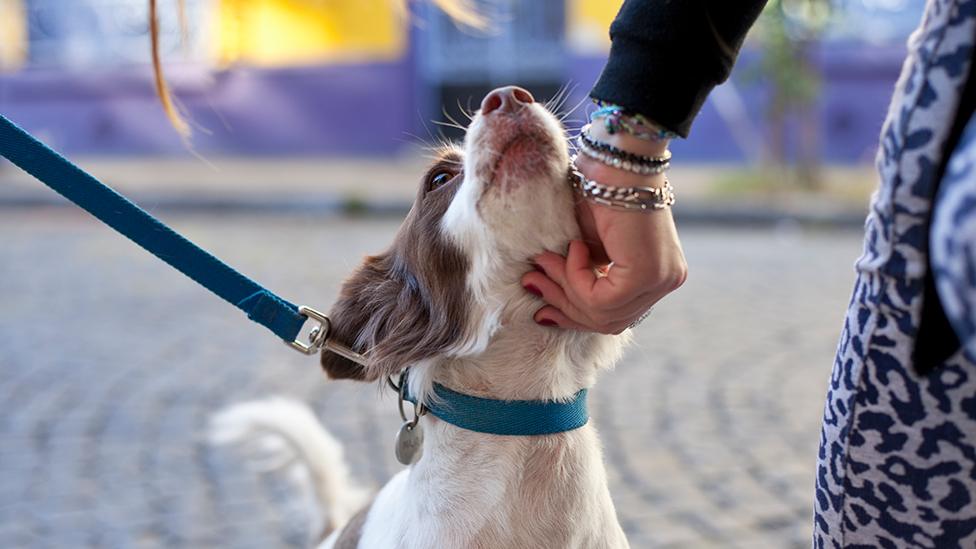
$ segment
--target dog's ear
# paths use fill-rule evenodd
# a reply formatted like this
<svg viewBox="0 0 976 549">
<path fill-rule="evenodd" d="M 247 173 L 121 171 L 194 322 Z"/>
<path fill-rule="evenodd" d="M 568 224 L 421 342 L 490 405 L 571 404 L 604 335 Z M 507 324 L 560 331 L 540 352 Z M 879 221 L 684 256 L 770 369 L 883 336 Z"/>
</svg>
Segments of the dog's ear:
<svg viewBox="0 0 976 549">
<path fill-rule="evenodd" d="M 329 314 L 332 325 L 331 338 L 367 355 L 367 363 L 365 367 L 328 351 L 322 353 L 321 364 L 329 377 L 339 379 L 378 380 L 444 351 L 460 338 L 463 327 L 461 296 L 455 295 L 453 291 L 432 290 L 430 284 L 422 284 L 410 270 L 392 254 L 369 257 L 343 284 L 339 298 Z"/>
<path fill-rule="evenodd" d="M 373 299 L 375 289 L 381 286 L 384 276 L 377 268 L 383 260 L 377 257 L 368 257 L 360 267 L 345 280 L 341 288 L 339 297 L 328 314 L 331 324 L 330 339 L 342 344 L 360 353 L 366 353 L 365 345 L 367 338 L 363 335 L 370 321 L 370 314 L 379 306 Z M 321 364 L 328 377 L 334 379 L 344 379 L 367 380 L 364 366 L 324 349 L 321 354 Z"/>
</svg>

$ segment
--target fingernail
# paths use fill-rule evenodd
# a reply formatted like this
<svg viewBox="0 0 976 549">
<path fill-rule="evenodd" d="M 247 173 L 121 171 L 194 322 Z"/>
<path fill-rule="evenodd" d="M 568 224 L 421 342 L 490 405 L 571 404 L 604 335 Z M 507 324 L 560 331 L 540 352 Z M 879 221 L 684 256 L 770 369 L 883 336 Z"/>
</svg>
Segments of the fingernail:
<svg viewBox="0 0 976 549">
<path fill-rule="evenodd" d="M 530 293 L 538 297 L 542 297 L 543 295 L 541 291 L 535 286 L 531 284 L 524 285 L 524 289 Z"/>
<path fill-rule="evenodd" d="M 537 323 L 542 326 L 549 327 L 558 327 L 558 324 L 554 321 L 550 319 L 546 318 L 540 320 L 538 320 Z"/>
</svg>

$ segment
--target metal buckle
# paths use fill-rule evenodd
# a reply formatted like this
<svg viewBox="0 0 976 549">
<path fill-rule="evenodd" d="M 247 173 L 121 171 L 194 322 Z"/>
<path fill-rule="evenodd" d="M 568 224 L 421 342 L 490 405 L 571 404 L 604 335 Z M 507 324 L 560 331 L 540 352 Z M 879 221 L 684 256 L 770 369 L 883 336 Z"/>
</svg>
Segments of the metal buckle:
<svg viewBox="0 0 976 549">
<path fill-rule="evenodd" d="M 312 355 L 323 349 L 343 357 L 360 365 L 365 365 L 367 361 L 365 355 L 359 353 L 344 345 L 328 340 L 331 332 L 331 321 L 326 315 L 310 307 L 301 306 L 297 309 L 299 314 L 318 323 L 310 332 L 308 336 L 308 345 L 297 340 L 284 342 L 291 348 L 306 355 Z"/>
<path fill-rule="evenodd" d="M 306 306 L 301 306 L 297 309 L 299 314 L 318 323 L 311 331 L 308 336 L 308 345 L 297 340 L 291 341 L 284 342 L 295 350 L 306 355 L 312 355 L 319 351 L 325 344 L 331 329 L 331 321 L 326 315 L 316 310 Z"/>
<path fill-rule="evenodd" d="M 398 391 L 398 406 L 399 412 L 403 421 L 411 426 L 411 428 L 415 427 L 419 422 L 420 417 L 424 416 L 428 411 L 426 406 L 418 401 L 414 403 L 414 416 L 412 420 L 408 420 L 405 412 L 403 406 L 406 396 L 407 383 L 406 378 L 406 371 L 404 371 L 399 378 Z M 391 378 L 388 377 L 388 383 L 392 386 L 394 385 Z"/>
</svg>

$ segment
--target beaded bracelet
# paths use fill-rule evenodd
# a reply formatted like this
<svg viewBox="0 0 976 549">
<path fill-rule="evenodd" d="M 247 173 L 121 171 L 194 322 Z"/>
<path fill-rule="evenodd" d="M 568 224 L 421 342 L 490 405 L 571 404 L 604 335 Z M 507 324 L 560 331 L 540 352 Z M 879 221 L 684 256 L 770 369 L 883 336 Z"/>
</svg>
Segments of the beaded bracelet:
<svg viewBox="0 0 976 549">
<path fill-rule="evenodd" d="M 662 173 L 670 168 L 671 151 L 665 151 L 664 155 L 654 157 L 638 155 L 596 140 L 589 133 L 589 124 L 582 129 L 577 141 L 579 150 L 587 156 L 609 166 L 643 175 L 648 175 Z"/>
<path fill-rule="evenodd" d="M 609 134 L 615 134 L 621 130 L 641 139 L 652 141 L 658 141 L 680 137 L 674 132 L 661 128 L 639 113 L 628 112 L 625 108 L 618 105 L 600 100 L 593 100 L 598 108 L 590 114 L 590 121 L 595 122 L 600 119 L 604 119 L 605 128 Z"/>
<path fill-rule="evenodd" d="M 644 187 L 640 186 L 630 187 L 610 186 L 588 179 L 576 168 L 574 155 L 569 168 L 569 180 L 572 188 L 585 199 L 596 204 L 620 210 L 633 211 L 652 211 L 665 209 L 673 205 L 676 199 L 673 187 L 668 180 L 663 187 Z"/>
</svg>

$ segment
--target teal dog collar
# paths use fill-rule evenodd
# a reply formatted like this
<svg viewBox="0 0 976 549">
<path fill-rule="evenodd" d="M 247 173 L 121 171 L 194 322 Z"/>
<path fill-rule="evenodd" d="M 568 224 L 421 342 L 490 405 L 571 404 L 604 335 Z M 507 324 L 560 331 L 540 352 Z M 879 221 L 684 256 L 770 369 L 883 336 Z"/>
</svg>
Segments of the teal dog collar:
<svg viewBox="0 0 976 549">
<path fill-rule="evenodd" d="M 466 430 L 489 434 L 511 436 L 529 436 L 555 434 L 580 428 L 588 422 L 587 389 L 581 389 L 568 401 L 518 400 L 500 400 L 471 396 L 454 391 L 436 382 L 433 387 L 435 396 L 423 405 L 429 413 L 446 422 Z M 417 405 L 416 398 L 405 389 L 404 399 Z M 406 376 L 402 376 L 401 383 L 406 383 Z"/>
</svg>

